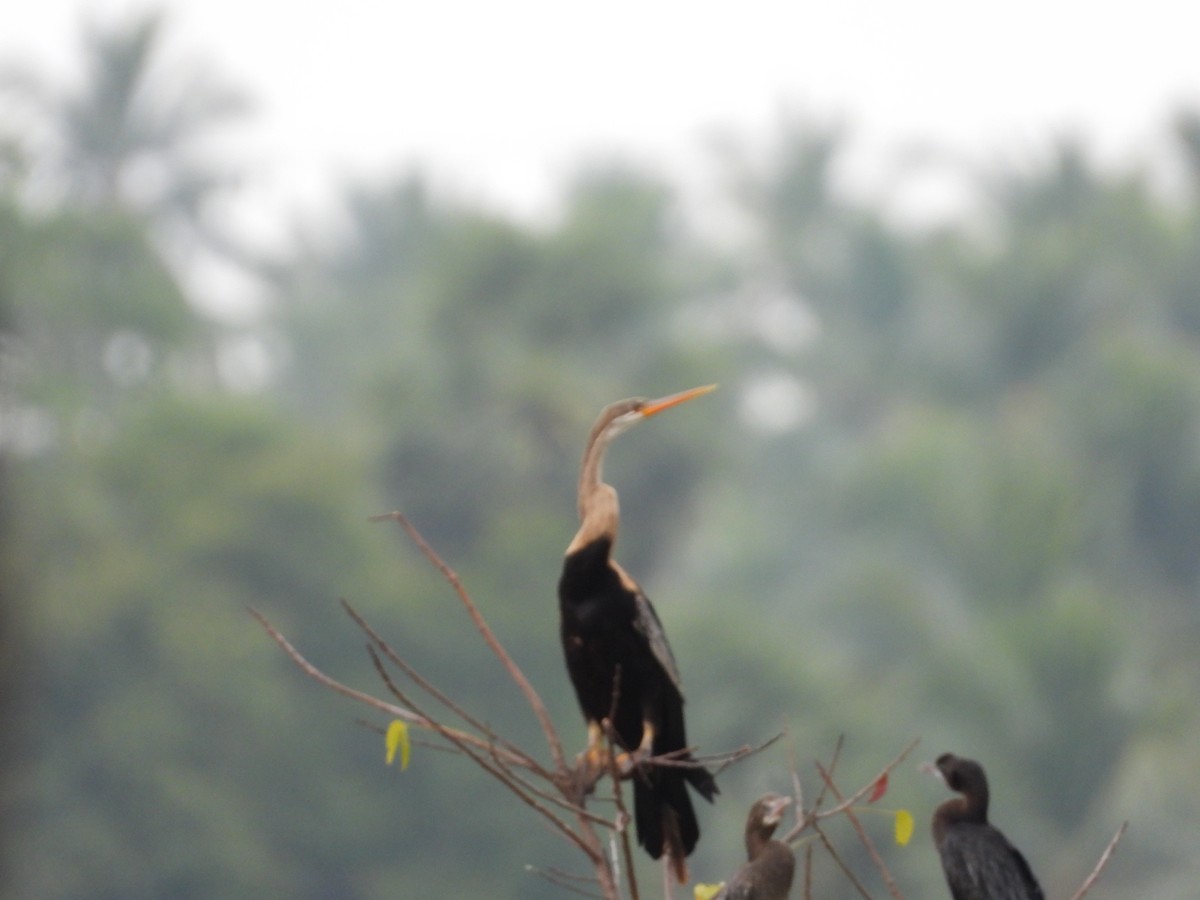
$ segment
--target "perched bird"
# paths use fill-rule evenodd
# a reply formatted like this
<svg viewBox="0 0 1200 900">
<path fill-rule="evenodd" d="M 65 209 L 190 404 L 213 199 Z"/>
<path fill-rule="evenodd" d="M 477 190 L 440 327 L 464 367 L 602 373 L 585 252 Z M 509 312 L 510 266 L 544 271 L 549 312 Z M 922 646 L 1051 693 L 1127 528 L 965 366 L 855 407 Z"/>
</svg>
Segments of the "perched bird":
<svg viewBox="0 0 1200 900">
<path fill-rule="evenodd" d="M 656 400 L 636 398 L 613 403 L 604 409 L 594 425 L 583 457 L 578 496 L 581 525 L 567 549 L 559 583 L 560 633 L 568 671 L 588 728 L 588 746 L 583 759 L 596 777 L 608 768 L 603 750 L 604 720 L 610 720 L 617 744 L 626 751 L 621 761 L 632 771 L 636 831 L 639 844 L 656 860 L 665 852 L 680 883 L 687 881 L 686 857 L 694 850 L 700 832 L 686 784 L 711 801 L 718 789 L 712 775 L 700 766 L 638 766 L 646 757 L 671 754 L 674 761 L 689 762 L 680 676 L 657 614 L 639 586 L 612 558 L 620 518 L 616 490 L 601 479 L 605 451 L 616 437 L 639 422 L 714 389 L 708 385 Z"/>
<path fill-rule="evenodd" d="M 771 839 L 786 809 L 791 802 L 790 798 L 776 794 L 765 794 L 751 808 L 745 825 L 745 841 L 748 861 L 742 865 L 716 896 L 716 900 L 784 900 L 788 897 L 794 876 L 795 860 L 791 849 L 786 843 Z"/>
<path fill-rule="evenodd" d="M 932 834 L 953 900 L 1044 900 L 1044 895 L 1025 858 L 987 818 L 989 795 L 988 783 L 982 766 L 976 761 L 945 753 L 938 758 L 934 766 L 924 765 L 927 770 L 940 777 L 950 789 L 963 795 L 938 805 L 932 820 Z"/>
</svg>

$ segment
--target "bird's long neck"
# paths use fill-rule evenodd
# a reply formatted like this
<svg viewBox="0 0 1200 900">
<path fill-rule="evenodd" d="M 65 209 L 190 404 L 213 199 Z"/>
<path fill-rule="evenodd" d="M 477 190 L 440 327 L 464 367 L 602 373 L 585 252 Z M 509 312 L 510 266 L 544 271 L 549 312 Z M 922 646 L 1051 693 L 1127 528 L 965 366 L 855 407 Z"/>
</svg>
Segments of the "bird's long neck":
<svg viewBox="0 0 1200 900">
<path fill-rule="evenodd" d="M 986 784 L 973 784 L 971 790 L 963 796 L 963 804 L 966 816 L 973 821 L 986 822 L 987 818 L 989 802 L 989 792 Z"/>
<path fill-rule="evenodd" d="M 602 480 L 603 459 L 608 446 L 614 436 L 604 430 L 598 430 L 589 442 L 582 464 L 578 490 L 578 507 L 581 525 L 567 551 L 569 553 L 601 538 L 608 538 L 615 543 L 619 521 L 619 505 L 616 490 Z"/>
<path fill-rule="evenodd" d="M 752 861 L 758 858 L 770 841 L 775 829 L 760 825 L 754 828 L 748 828 L 745 834 L 745 842 L 748 859 Z"/>
<path fill-rule="evenodd" d="M 940 805 L 937 811 L 939 818 L 946 822 L 967 822 L 986 823 L 987 817 L 989 797 L 985 787 L 981 792 L 977 790 L 949 800 Z"/>
</svg>

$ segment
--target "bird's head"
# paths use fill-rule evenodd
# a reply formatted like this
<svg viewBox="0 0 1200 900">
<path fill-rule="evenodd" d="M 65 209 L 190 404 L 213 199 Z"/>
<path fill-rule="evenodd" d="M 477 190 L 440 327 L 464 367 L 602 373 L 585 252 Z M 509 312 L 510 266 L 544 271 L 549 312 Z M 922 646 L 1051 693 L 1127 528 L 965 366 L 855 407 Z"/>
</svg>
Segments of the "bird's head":
<svg viewBox="0 0 1200 900">
<path fill-rule="evenodd" d="M 782 820 L 783 814 L 792 801 L 790 797 L 777 794 L 767 794 L 758 800 L 759 812 L 759 819 L 763 825 L 775 828 Z"/>
<path fill-rule="evenodd" d="M 956 756 L 952 753 L 943 753 L 932 763 L 926 762 L 919 767 L 921 771 L 931 774 L 938 778 L 951 790 L 960 793 L 969 793 L 977 791 L 981 788 L 986 791 L 986 776 L 981 765 L 974 760 Z"/>
<path fill-rule="evenodd" d="M 661 412 L 717 389 L 715 383 L 694 388 L 656 399 L 650 399 L 638 397 L 614 402 L 604 409 L 599 416 L 595 430 L 597 436 L 602 435 L 608 441 L 623 433 L 636 424 Z"/>
</svg>

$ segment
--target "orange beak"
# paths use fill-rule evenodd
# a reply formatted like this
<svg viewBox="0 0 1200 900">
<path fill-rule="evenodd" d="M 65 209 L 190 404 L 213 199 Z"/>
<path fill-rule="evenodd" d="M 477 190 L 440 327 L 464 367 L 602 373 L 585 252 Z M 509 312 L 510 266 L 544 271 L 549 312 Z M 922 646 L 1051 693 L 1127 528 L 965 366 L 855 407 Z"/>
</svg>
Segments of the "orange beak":
<svg viewBox="0 0 1200 900">
<path fill-rule="evenodd" d="M 658 399 L 647 402 L 640 410 L 642 417 L 647 418 L 682 403 L 711 392 L 717 388 L 716 383 L 690 389 Z"/>
</svg>

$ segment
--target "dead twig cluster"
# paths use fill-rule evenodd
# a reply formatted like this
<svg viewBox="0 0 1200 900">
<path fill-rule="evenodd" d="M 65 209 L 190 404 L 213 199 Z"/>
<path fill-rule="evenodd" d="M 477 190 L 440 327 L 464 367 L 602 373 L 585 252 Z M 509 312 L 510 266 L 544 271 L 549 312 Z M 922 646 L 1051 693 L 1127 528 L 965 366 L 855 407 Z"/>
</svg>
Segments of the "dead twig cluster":
<svg viewBox="0 0 1200 900">
<path fill-rule="evenodd" d="M 601 775 L 581 761 L 569 763 L 546 707 L 535 688 L 499 641 L 458 577 L 402 513 L 392 512 L 373 519 L 396 522 L 449 584 L 488 648 L 497 658 L 538 721 L 550 760 L 542 761 L 469 712 L 417 670 L 371 626 L 349 602 L 342 600 L 342 609 L 367 638 L 366 650 L 390 700 L 349 687 L 316 667 L 257 610 L 250 613 L 300 670 L 330 690 L 432 735 L 415 743 L 465 757 L 495 780 L 582 854 L 590 867 L 585 875 L 527 865 L 527 870 L 576 896 L 639 900 L 629 829 L 630 819 L 621 784 L 642 766 L 706 766 L 718 773 L 777 742 L 779 734 L 756 746 L 746 745 L 726 753 L 680 759 L 694 748 L 639 761 L 632 772 L 617 767 L 611 732 L 607 734 L 612 815 L 599 815 L 586 807 Z M 885 861 L 856 814 L 856 807 L 911 754 L 918 741 L 912 741 L 872 779 L 846 796 L 835 785 L 834 774 L 844 745 L 840 737 L 828 764 L 815 763 L 822 784 L 814 802 L 806 807 L 799 777 L 793 763 L 792 780 L 797 823 L 782 838 L 792 846 L 803 842 L 802 889 L 805 900 L 813 898 L 814 846 L 821 846 L 861 897 L 871 900 L 872 895 L 830 838 L 824 824 L 833 817 L 846 816 L 892 899 L 904 898 Z M 1122 825 L 1072 900 L 1081 900 L 1098 879 L 1126 829 Z M 670 878 L 665 878 L 665 895 L 671 897 Z"/>
<path fill-rule="evenodd" d="M 824 825 L 828 819 L 843 816 L 849 821 L 858 841 L 870 859 L 889 896 L 896 900 L 904 900 L 904 896 L 878 848 L 863 825 L 857 811 L 863 809 L 864 799 L 882 794 L 879 785 L 885 785 L 893 772 L 908 758 L 919 742 L 915 738 L 873 777 L 848 796 L 844 796 L 835 783 L 833 776 L 844 746 L 844 737 L 839 737 L 828 766 L 818 761 L 813 762 L 823 784 L 812 806 L 806 807 L 800 779 L 793 762 L 792 781 L 797 822 L 783 837 L 784 842 L 795 845 L 803 842 L 802 873 L 802 895 L 805 900 L 814 900 L 814 846 L 820 844 L 859 896 L 867 900 L 874 900 L 875 895 L 866 886 L 860 874 L 856 873 L 831 839 Z M 1123 823 L 1109 842 L 1092 870 L 1070 900 L 1081 900 L 1094 885 L 1109 862 L 1129 823 Z M 827 808 L 822 807 L 830 794 L 837 803 Z M 805 834 L 811 830 L 815 840 L 805 841 Z"/>
<path fill-rule="evenodd" d="M 581 876 L 550 868 L 529 870 L 576 894 L 609 898 L 638 897 L 628 828 L 631 818 L 625 808 L 621 782 L 636 773 L 618 772 L 612 780 L 613 817 L 600 815 L 588 809 L 585 802 L 596 786 L 595 773 L 589 773 L 586 766 L 568 763 L 559 737 L 540 695 L 496 636 L 455 573 L 402 514 L 395 512 L 374 518 L 396 522 L 453 589 L 481 637 L 525 699 L 540 725 L 550 760 L 545 763 L 472 714 L 413 667 L 348 601 L 341 601 L 344 611 L 367 638 L 366 649 L 377 674 L 393 700 L 386 700 L 345 685 L 315 666 L 258 611 L 250 611 L 270 636 L 303 672 L 333 691 L 431 734 L 436 738 L 426 744 L 467 758 L 510 792 L 585 856 L 591 873 Z M 672 754 L 638 761 L 638 766 L 715 766 L 719 771 L 763 749 L 745 746 L 723 754 L 685 761 Z"/>
</svg>

